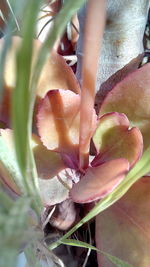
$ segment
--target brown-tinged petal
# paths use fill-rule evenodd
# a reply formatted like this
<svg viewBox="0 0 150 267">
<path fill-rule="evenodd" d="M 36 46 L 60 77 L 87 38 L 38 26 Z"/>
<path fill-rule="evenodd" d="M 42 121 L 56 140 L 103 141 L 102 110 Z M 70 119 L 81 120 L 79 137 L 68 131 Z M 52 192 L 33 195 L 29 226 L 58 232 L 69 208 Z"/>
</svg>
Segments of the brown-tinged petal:
<svg viewBox="0 0 150 267">
<path fill-rule="evenodd" d="M 91 166 L 96 166 L 108 160 L 118 158 L 126 158 L 129 162 L 131 167 L 135 164 L 142 154 L 143 144 L 142 134 L 140 133 L 139 129 L 134 127 L 134 128 L 129 129 L 129 122 L 125 114 L 117 113 L 118 112 L 114 112 L 112 113 L 108 113 L 104 115 L 100 118 L 98 126 L 95 133 L 93 137 L 93 141 L 97 150 L 98 154 L 91 164 L 93 165 Z"/>
<path fill-rule="evenodd" d="M 104 163 L 99 166 L 95 167 L 88 167 L 87 171 L 80 181 L 74 185 L 70 192 L 70 195 L 73 201 L 79 203 L 86 203 L 94 201 L 104 197 L 114 190 L 114 188 L 118 186 L 118 185 L 124 178 L 129 169 L 129 164 L 127 160 L 125 159 L 116 159 Z"/>
<path fill-rule="evenodd" d="M 114 87 L 108 94 L 102 104 L 99 115 L 102 115 L 109 112 L 117 112 L 126 114 L 130 122 L 130 126 L 137 126 L 140 130 L 143 136 L 144 146 L 146 149 L 150 144 L 150 140 L 149 136 L 150 130 L 150 104 L 149 106 L 150 100 L 150 64 L 147 64 L 142 67 L 129 75 Z"/>
<path fill-rule="evenodd" d="M 97 248 L 121 259 L 129 263 L 134 266 L 139 267 L 149 267 L 150 261 L 150 210 L 149 206 L 150 200 L 150 177 L 143 177 L 131 187 L 127 193 L 117 202 L 109 208 L 103 212 L 99 214 L 96 218 L 96 238 Z M 98 254 L 99 267 L 112 267 L 112 265 L 102 254 Z"/>
<path fill-rule="evenodd" d="M 73 155 L 77 155 L 78 151 L 79 139 L 79 122 L 80 96 L 68 90 L 64 90 L 60 89 L 61 90 L 53 90 L 49 91 L 45 97 L 41 102 L 37 118 L 38 123 L 37 123 L 39 134 L 43 143 L 48 149 L 53 150 L 64 153 Z"/>
</svg>

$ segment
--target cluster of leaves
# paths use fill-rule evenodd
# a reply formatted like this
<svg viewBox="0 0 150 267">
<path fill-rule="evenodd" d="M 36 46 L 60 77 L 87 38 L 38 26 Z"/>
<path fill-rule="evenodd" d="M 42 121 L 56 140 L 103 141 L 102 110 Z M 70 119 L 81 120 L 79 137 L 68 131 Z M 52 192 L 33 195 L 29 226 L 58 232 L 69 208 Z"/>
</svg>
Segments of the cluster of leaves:
<svg viewBox="0 0 150 267">
<path fill-rule="evenodd" d="M 16 61 L 16 85 L 13 93 L 12 104 L 12 120 L 15 146 L 16 158 L 12 154 L 7 159 L 7 149 L 1 138 L 0 143 L 1 147 L 0 162 L 2 167 L 6 168 L 9 174 L 19 187 L 22 192 L 24 197 L 20 197 L 20 199 L 13 201 L 2 191 L 0 195 L 1 203 L 1 219 L 0 226 L 2 230 L 1 240 L 5 240 L 1 245 L 1 249 L 3 257 L 1 257 L 1 266 L 6 266 L 6 255 L 10 254 L 10 260 L 15 262 L 17 254 L 23 243 L 29 243 L 30 239 L 33 243 L 32 233 L 34 235 L 35 229 L 30 228 L 26 215 L 32 207 L 39 219 L 43 206 L 40 195 L 35 161 L 32 148 L 32 124 L 35 100 L 36 96 L 35 89 L 37 85 L 39 77 L 46 59 L 54 44 L 57 38 L 61 36 L 68 22 L 72 16 L 84 2 L 84 0 L 78 0 L 73 2 L 70 0 L 64 1 L 63 7 L 55 18 L 53 27 L 40 49 L 40 51 L 35 63 L 33 72 L 31 72 L 32 66 L 33 42 L 33 37 L 35 34 L 35 29 L 38 11 L 42 3 L 40 0 L 35 2 L 34 0 L 23 1 L 12 1 L 8 2 L 11 14 L 7 19 L 8 21 L 6 31 L 6 35 L 0 57 L 0 61 L 1 71 L 0 75 L 1 95 L 3 96 L 4 67 L 5 65 L 7 52 L 11 44 L 11 36 L 14 29 L 18 24 L 17 19 L 27 18 L 22 21 L 20 26 L 21 30 L 22 42 L 17 54 Z M 97 203 L 93 209 L 76 225 L 64 236 L 59 240 L 53 243 L 49 249 L 53 249 L 63 243 L 68 245 L 81 246 L 91 249 L 96 249 L 85 243 L 68 239 L 72 233 L 85 223 L 109 207 L 124 195 L 127 191 L 138 179 L 146 174 L 150 171 L 150 148 L 147 148 L 144 153 L 141 159 L 128 173 L 125 179 L 121 182 L 119 186 Z M 130 266 L 116 258 L 111 256 L 106 253 L 102 252 L 110 261 L 118 266 Z M 80 194 L 80 189 L 88 184 L 88 177 L 85 183 L 81 181 L 79 191 L 73 191 L 72 195 L 76 200 L 76 195 L 82 198 L 82 189 Z M 101 115 L 107 112 L 113 112 L 111 105 L 109 107 L 109 96 L 108 96 L 106 108 L 104 104 L 101 110 Z M 81 157 L 81 170 L 87 162 Z M 85 102 L 80 106 L 84 108 Z M 73 93 L 69 93 L 71 98 Z M 98 145 L 97 140 L 94 144 Z M 47 100 L 44 98 L 43 103 Z M 85 117 L 81 118 L 82 122 Z M 57 96 L 57 92 L 53 95 Z M 85 94 L 83 91 L 83 99 Z M 114 110 L 119 112 L 121 110 Z M 81 156 L 83 151 L 81 150 Z M 14 238 L 16 241 L 14 244 Z"/>
</svg>

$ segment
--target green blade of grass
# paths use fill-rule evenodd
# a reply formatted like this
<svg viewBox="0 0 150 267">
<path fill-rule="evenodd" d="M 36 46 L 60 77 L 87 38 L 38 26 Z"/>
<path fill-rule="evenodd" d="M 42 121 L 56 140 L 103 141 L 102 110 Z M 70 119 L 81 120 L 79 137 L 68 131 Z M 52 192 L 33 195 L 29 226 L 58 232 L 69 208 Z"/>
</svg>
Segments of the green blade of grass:
<svg viewBox="0 0 150 267">
<path fill-rule="evenodd" d="M 50 245 L 50 249 L 53 249 L 60 245 L 60 242 L 65 239 L 66 239 L 71 236 L 74 232 L 84 224 L 109 207 L 122 197 L 135 182 L 140 178 L 150 172 L 150 146 L 144 153 L 140 161 L 133 167 L 126 177 L 114 191 L 110 194 L 98 202 L 92 210 L 83 218 L 70 230 L 60 239 Z"/>
<path fill-rule="evenodd" d="M 27 159 L 27 155 L 29 143 L 28 136 L 28 118 L 29 114 L 30 94 L 29 87 L 31 70 L 32 50 L 32 46 L 33 38 L 35 30 L 35 24 L 38 10 L 39 6 L 39 1 L 36 1 L 36 5 L 34 0 L 30 0 L 32 1 L 27 1 L 24 16 L 28 18 L 25 21 L 23 25 L 23 37 L 21 45 L 17 54 L 16 71 L 16 85 L 13 96 L 12 110 L 13 118 L 13 125 L 15 141 L 17 156 L 20 168 L 24 177 L 26 175 Z"/>
<path fill-rule="evenodd" d="M 19 26 L 17 19 L 15 15 L 10 1 L 8 0 L 1 0 L 0 3 L 0 8 L 2 16 L 2 17 L 6 24 L 8 21 L 10 16 L 12 16 L 12 20 L 14 20 L 14 27 L 15 25 L 18 30 L 20 29 Z"/>
<path fill-rule="evenodd" d="M 36 168 L 34 160 L 30 143 L 31 141 L 31 130 L 29 127 L 29 112 L 31 99 L 30 88 L 30 81 L 31 69 L 32 55 L 33 37 L 35 33 L 35 28 L 38 11 L 40 7 L 41 1 L 28 0 L 24 9 L 24 15 L 27 19 L 24 20 L 23 25 L 22 35 L 23 39 L 22 40 L 21 45 L 18 51 L 16 61 L 16 86 L 13 93 L 12 106 L 12 118 L 14 134 L 15 145 L 17 158 L 20 169 L 29 195 L 34 196 L 36 205 L 37 212 L 40 214 L 41 208 L 42 206 L 40 198 L 39 193 Z"/>
<path fill-rule="evenodd" d="M 93 250 L 95 250 L 100 253 L 104 255 L 111 263 L 115 264 L 116 267 L 133 267 L 133 266 L 116 257 L 104 252 L 89 244 L 88 243 L 73 239 L 64 239 L 59 242 L 62 244 L 68 245 L 70 246 L 81 247 Z"/>
<path fill-rule="evenodd" d="M 118 258 L 107 253 L 101 251 L 102 254 L 112 263 L 117 267 L 135 267 L 130 264 Z"/>
<path fill-rule="evenodd" d="M 97 248 L 85 242 L 73 239 L 64 239 L 60 241 L 60 244 L 63 244 L 71 246 L 80 247 L 81 247 L 93 250 L 99 251 Z"/>
</svg>

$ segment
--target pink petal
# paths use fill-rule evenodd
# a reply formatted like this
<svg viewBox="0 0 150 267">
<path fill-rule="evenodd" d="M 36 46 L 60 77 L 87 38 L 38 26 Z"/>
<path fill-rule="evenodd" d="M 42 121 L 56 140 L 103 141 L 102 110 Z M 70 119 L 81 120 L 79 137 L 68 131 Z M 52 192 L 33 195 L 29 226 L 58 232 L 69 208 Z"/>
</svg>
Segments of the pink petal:
<svg viewBox="0 0 150 267">
<path fill-rule="evenodd" d="M 117 202 L 112 206 L 105 211 L 99 214 L 96 218 L 96 238 L 97 248 L 102 250 L 115 256 L 120 258 L 125 261 L 137 267 L 149 267 L 150 261 L 150 210 L 149 206 L 150 200 L 150 177 L 144 177 L 134 184 L 126 194 Z M 99 266 L 108 267 L 112 266 L 108 260 L 101 255 L 103 254 L 98 254 L 98 258 Z"/>
<path fill-rule="evenodd" d="M 89 167 L 85 175 L 78 183 L 74 185 L 70 192 L 71 198 L 72 198 L 74 202 L 81 203 L 86 203 L 91 202 L 104 197 L 114 190 L 113 189 L 124 179 L 124 178 L 126 174 L 129 169 L 129 164 L 127 160 L 125 159 L 117 159 L 106 162 L 97 167 Z"/>
<path fill-rule="evenodd" d="M 142 154 L 143 145 L 143 141 L 142 136 L 138 128 L 135 128 L 129 129 L 129 122 L 125 114 L 117 113 L 118 112 L 114 112 L 112 113 L 108 113 L 104 115 L 100 118 L 98 126 L 96 131 L 93 137 L 93 141 L 97 150 L 98 154 L 99 153 L 97 157 L 93 160 L 92 165 L 92 166 L 96 166 L 100 164 L 105 161 L 117 158 L 126 158 L 129 162 L 132 165 L 129 167 L 133 166 L 140 157 Z"/>
<path fill-rule="evenodd" d="M 60 89 L 61 90 L 53 90 L 48 92 L 46 96 L 41 102 L 37 118 L 38 124 L 37 123 L 39 134 L 43 143 L 48 149 L 63 153 L 74 155 L 77 155 L 78 151 L 79 139 L 79 122 L 80 96 L 68 90 L 64 90 Z"/>
<path fill-rule="evenodd" d="M 141 68 L 137 70 L 129 75 L 119 83 L 109 92 L 104 101 L 101 107 L 100 111 L 100 115 L 110 112 L 114 112 L 115 111 L 121 113 L 125 113 L 130 121 L 130 126 L 137 126 L 140 130 L 143 136 L 144 144 L 145 149 L 150 145 L 150 140 L 149 136 L 150 130 L 150 104 L 149 106 L 150 100 L 150 89 L 149 91 L 150 85 L 150 64 L 146 64 Z"/>
</svg>

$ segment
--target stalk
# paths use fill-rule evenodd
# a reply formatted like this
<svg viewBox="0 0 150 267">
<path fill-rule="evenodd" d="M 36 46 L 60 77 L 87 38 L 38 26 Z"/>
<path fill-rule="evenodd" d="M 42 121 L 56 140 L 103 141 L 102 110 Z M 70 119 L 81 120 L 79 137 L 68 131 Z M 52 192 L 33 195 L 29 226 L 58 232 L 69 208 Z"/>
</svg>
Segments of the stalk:
<svg viewBox="0 0 150 267">
<path fill-rule="evenodd" d="M 80 138 L 79 142 L 80 148 L 80 168 L 81 170 L 88 166 L 89 145 L 91 136 L 91 132 L 93 115 L 93 111 L 95 95 L 95 88 L 99 54 L 103 33 L 105 18 L 105 0 L 89 0 L 87 7 L 87 12 L 85 24 L 84 39 L 84 53 L 82 69 L 81 103 L 80 122 Z"/>
</svg>

